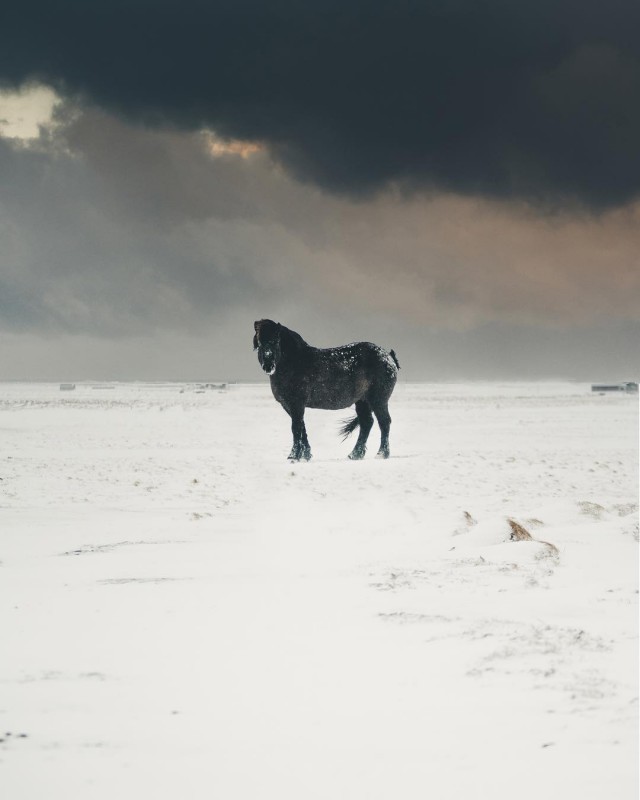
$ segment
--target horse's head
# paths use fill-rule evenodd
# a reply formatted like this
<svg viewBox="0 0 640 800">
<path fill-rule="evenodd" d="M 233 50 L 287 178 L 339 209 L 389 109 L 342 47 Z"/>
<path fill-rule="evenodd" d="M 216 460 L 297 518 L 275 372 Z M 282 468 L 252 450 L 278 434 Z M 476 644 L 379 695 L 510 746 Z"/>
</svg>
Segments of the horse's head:
<svg viewBox="0 0 640 800">
<path fill-rule="evenodd" d="M 258 351 L 258 360 L 263 370 L 270 376 L 274 374 L 282 355 L 281 348 L 281 328 L 280 324 L 267 319 L 254 322 L 255 334 L 253 338 L 253 348 Z"/>
</svg>

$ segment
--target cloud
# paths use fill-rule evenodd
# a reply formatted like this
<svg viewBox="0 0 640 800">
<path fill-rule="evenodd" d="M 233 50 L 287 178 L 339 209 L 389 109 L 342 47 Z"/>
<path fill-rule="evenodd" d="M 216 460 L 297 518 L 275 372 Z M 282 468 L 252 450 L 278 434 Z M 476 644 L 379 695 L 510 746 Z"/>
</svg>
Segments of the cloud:
<svg viewBox="0 0 640 800">
<path fill-rule="evenodd" d="M 427 201 L 408 202 L 390 195 L 367 207 L 367 217 L 358 219 L 358 206 L 351 206 L 350 213 L 342 214 L 341 253 L 353 264 L 350 295 L 356 297 L 359 287 L 367 286 L 372 303 L 390 313 L 399 314 L 441 329 L 460 330 L 472 328 L 490 321 L 544 327 L 583 325 L 608 318 L 637 319 L 640 305 L 640 203 L 600 215 L 557 214 L 542 216 L 526 206 L 442 195 Z"/>
<path fill-rule="evenodd" d="M 18 139 L 34 139 L 39 136 L 41 124 L 45 124 L 50 120 L 57 98 L 53 90 L 40 86 L 29 86 L 20 92 L 0 92 L 0 136 Z"/>
<path fill-rule="evenodd" d="M 142 124 L 193 130 L 208 126 L 224 137 L 260 143 L 297 178 L 311 181 L 331 191 L 367 197 L 394 183 L 405 191 L 445 192 L 498 199 L 514 198 L 556 209 L 572 203 L 597 210 L 623 205 L 638 197 L 640 186 L 640 71 L 636 35 L 640 21 L 640 5 L 623 0 L 545 0 L 535 3 L 515 3 L 504 0 L 434 0 L 399 3 L 386 0 L 324 0 L 320 2 L 238 0 L 149 2 L 145 0 L 97 0 L 88 6 L 69 0 L 52 3 L 36 0 L 6 6 L 0 28 L 0 79 L 13 86 L 34 78 L 70 95 L 78 93 L 103 108 Z"/>
<path fill-rule="evenodd" d="M 112 337 L 146 335 L 155 331 L 196 331 L 220 321 L 246 303 L 277 303 L 287 276 L 295 274 L 299 262 L 310 266 L 314 259 L 297 233 L 263 211 L 283 196 L 283 208 L 297 201 L 285 195 L 290 182 L 260 152 L 253 155 L 251 164 L 238 152 L 212 154 L 209 134 L 182 134 L 148 131 L 132 127 L 102 113 L 69 112 L 67 108 L 56 124 L 29 147 L 0 139 L 0 225 L 3 247 L 0 257 L 0 328 L 60 335 L 64 333 Z M 289 298 L 305 292 L 302 284 L 293 280 Z"/>
<path fill-rule="evenodd" d="M 404 377 L 477 377 L 515 375 L 588 374 L 589 365 L 604 378 L 607 369 L 632 364 L 636 358 L 640 292 L 640 203 L 598 214 L 558 212 L 542 215 L 525 204 L 444 194 L 409 197 L 391 189 L 367 201 L 332 194 L 293 179 L 262 148 L 249 151 L 233 144 L 211 148 L 211 133 L 139 128 L 102 111 L 66 107 L 58 110 L 57 121 L 27 147 L 0 138 L 0 240 L 0 325 L 4 346 L 0 369 L 15 377 L 29 364 L 41 378 L 58 374 L 72 359 L 84 376 L 125 377 L 255 377 L 250 341 L 253 319 L 271 316 L 300 331 L 320 347 L 360 338 L 383 342 L 402 354 Z"/>
</svg>

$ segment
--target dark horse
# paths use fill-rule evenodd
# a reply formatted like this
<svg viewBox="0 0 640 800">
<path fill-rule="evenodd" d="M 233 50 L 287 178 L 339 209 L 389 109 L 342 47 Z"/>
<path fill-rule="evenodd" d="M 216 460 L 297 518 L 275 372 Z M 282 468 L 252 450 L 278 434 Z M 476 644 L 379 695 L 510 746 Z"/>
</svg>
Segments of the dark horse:
<svg viewBox="0 0 640 800">
<path fill-rule="evenodd" d="M 395 353 L 368 342 L 358 342 L 334 348 L 320 349 L 310 345 L 297 333 L 272 320 L 264 319 L 254 323 L 253 345 L 263 370 L 269 375 L 273 395 L 292 419 L 293 446 L 289 458 L 294 461 L 311 459 L 311 453 L 304 422 L 305 407 L 334 410 L 342 409 L 354 404 L 357 416 L 345 423 L 340 431 L 346 439 L 359 425 L 359 436 L 349 459 L 360 459 L 364 457 L 368 438 L 375 413 L 381 432 L 381 443 L 377 456 L 389 458 L 389 434 L 391 419 L 388 409 L 388 402 L 396 383 L 399 367 Z"/>
</svg>

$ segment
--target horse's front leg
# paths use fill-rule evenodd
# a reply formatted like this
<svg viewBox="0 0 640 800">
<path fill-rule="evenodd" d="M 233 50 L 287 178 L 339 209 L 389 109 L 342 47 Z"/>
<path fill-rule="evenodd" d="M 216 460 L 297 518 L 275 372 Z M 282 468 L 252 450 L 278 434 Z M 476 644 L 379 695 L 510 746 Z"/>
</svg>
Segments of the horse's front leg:
<svg viewBox="0 0 640 800">
<path fill-rule="evenodd" d="M 288 458 L 294 461 L 304 460 L 309 461 L 312 456 L 304 422 L 304 406 L 297 408 L 290 412 L 292 423 L 293 446 Z"/>
</svg>

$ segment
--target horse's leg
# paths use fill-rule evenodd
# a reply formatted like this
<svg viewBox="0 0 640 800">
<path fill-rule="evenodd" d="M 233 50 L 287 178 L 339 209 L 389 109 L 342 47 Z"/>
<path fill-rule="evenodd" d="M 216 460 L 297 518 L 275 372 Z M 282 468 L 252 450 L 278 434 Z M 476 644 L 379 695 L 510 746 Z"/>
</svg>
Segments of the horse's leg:
<svg viewBox="0 0 640 800">
<path fill-rule="evenodd" d="M 381 442 L 377 457 L 382 458 L 389 458 L 390 453 L 389 446 L 389 437 L 391 418 L 388 409 L 388 400 L 376 402 L 372 401 L 371 406 L 376 417 L 381 431 Z"/>
<path fill-rule="evenodd" d="M 281 404 L 283 408 L 292 420 L 292 427 L 293 441 L 292 448 L 287 458 L 290 460 L 298 460 L 295 432 L 293 426 L 293 417 L 288 405 L 281 401 Z"/>
<path fill-rule="evenodd" d="M 303 419 L 302 421 L 301 446 L 301 455 L 300 457 L 304 460 L 309 461 L 312 457 L 310 445 L 308 440 L 305 423 Z"/>
<path fill-rule="evenodd" d="M 366 444 L 373 422 L 373 417 L 371 408 L 368 402 L 363 399 L 355 403 L 355 408 L 359 424 L 359 434 L 358 439 L 352 451 L 348 457 L 353 460 L 359 460 L 363 458 L 366 452 Z"/>
<path fill-rule="evenodd" d="M 293 446 L 290 454 L 288 458 L 295 461 L 311 459 L 311 451 L 307 436 L 306 429 L 304 422 L 304 415 L 305 407 L 303 406 L 297 406 L 291 409 L 290 414 L 292 421 Z"/>
</svg>

